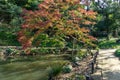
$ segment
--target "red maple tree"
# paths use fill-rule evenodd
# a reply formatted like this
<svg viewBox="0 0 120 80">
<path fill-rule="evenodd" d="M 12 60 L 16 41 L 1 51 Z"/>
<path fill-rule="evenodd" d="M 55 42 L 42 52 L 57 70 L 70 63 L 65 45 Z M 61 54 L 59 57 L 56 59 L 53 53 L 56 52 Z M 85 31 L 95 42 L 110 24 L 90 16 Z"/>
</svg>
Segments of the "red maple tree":
<svg viewBox="0 0 120 80">
<path fill-rule="evenodd" d="M 81 41 L 85 43 L 86 44 L 92 44 L 91 41 L 96 39 L 89 35 L 89 30 L 80 24 L 89 25 L 93 25 L 96 23 L 91 20 L 95 20 L 96 18 L 96 14 L 98 13 L 91 11 L 92 10 L 86 11 L 87 10 L 83 9 L 81 3 L 80 5 L 80 0 L 44 0 L 43 2 L 38 5 L 39 9 L 37 10 L 32 11 L 30 10 L 23 10 L 23 14 L 22 16 L 24 20 L 24 24 L 23 22 L 21 29 L 22 28 L 18 33 L 19 38 L 18 39 L 19 41 L 22 45 L 25 50 L 28 47 L 32 46 L 32 43 L 35 38 L 38 37 L 39 34 L 43 33 L 50 28 L 55 28 L 57 29 L 54 34 L 55 35 L 63 34 L 67 36 L 71 36 L 75 38 L 79 41 Z M 39 44 L 40 41 L 35 42 L 38 44 Z M 52 34 L 52 31 L 51 32 Z"/>
</svg>

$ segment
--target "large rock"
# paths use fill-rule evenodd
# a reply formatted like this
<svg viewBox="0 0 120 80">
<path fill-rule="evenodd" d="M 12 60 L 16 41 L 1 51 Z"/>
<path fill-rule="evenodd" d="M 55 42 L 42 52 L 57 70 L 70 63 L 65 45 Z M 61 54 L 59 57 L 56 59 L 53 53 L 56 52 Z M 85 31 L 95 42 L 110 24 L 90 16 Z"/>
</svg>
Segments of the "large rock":
<svg viewBox="0 0 120 80">
<path fill-rule="evenodd" d="M 1 60 L 5 61 L 7 58 L 2 50 L 0 53 L 0 60 Z"/>
</svg>

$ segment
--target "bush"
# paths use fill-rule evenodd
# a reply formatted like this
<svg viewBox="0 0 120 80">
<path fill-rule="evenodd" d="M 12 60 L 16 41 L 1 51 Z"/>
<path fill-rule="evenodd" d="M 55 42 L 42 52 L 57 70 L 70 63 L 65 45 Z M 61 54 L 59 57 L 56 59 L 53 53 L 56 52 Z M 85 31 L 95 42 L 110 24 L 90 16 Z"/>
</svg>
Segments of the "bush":
<svg viewBox="0 0 120 80">
<path fill-rule="evenodd" d="M 51 67 L 50 67 L 49 71 L 49 75 L 50 79 L 58 75 L 62 72 L 63 65 L 56 65 L 58 64 L 55 65 Z"/>
<path fill-rule="evenodd" d="M 12 55 L 13 56 L 20 53 L 19 52 L 19 51 L 15 49 L 7 48 L 5 51 L 5 55 L 8 56 Z"/>
<path fill-rule="evenodd" d="M 120 57 L 120 49 L 117 49 L 115 52 L 115 56 Z"/>
<path fill-rule="evenodd" d="M 40 54 L 48 54 L 49 53 L 49 49 L 41 48 L 37 49 L 33 49 L 32 48 L 31 53 Z"/>
<path fill-rule="evenodd" d="M 14 33 L 12 29 L 11 31 L 12 28 L 6 28 L 7 27 L 6 26 L 1 27 L 0 25 L 0 45 L 3 46 L 20 46 L 20 44 L 17 40 L 17 34 Z M 4 28 L 2 27 L 6 27 Z M 10 31 L 9 32 L 9 30 L 10 30 Z"/>
<path fill-rule="evenodd" d="M 6 54 L 10 54 L 14 51 L 10 48 L 7 48 L 6 50 Z"/>
<path fill-rule="evenodd" d="M 63 72 L 66 73 L 70 73 L 72 70 L 72 65 L 69 64 L 69 65 L 64 66 L 63 68 Z"/>
<path fill-rule="evenodd" d="M 119 48 L 119 43 L 116 43 L 116 40 L 103 40 L 98 43 L 98 47 L 102 49 L 108 49 L 115 48 Z"/>
</svg>

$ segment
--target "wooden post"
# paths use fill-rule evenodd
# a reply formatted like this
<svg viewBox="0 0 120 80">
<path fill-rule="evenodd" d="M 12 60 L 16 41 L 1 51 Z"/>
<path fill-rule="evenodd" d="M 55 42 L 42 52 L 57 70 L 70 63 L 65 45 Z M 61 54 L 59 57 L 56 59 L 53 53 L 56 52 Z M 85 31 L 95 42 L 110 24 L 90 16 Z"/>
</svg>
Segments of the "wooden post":
<svg viewBox="0 0 120 80">
<path fill-rule="evenodd" d="M 73 44 L 72 51 L 72 55 L 71 56 L 73 61 L 74 55 L 74 50 L 75 44 L 74 46 L 75 42 L 75 39 L 73 39 Z"/>
<path fill-rule="evenodd" d="M 94 61 L 92 61 L 91 66 L 91 72 L 93 75 L 94 71 Z"/>
</svg>

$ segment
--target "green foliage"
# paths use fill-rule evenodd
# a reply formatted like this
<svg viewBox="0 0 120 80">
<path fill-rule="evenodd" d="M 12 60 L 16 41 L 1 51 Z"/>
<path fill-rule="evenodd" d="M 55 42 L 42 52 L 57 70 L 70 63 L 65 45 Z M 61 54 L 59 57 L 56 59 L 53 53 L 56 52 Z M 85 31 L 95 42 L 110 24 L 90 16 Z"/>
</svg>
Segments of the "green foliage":
<svg viewBox="0 0 120 80">
<path fill-rule="evenodd" d="M 24 8 L 31 10 L 35 10 L 38 9 L 38 4 L 44 0 L 9 0 L 6 2 L 9 2 L 21 7 Z"/>
<path fill-rule="evenodd" d="M 5 55 L 8 56 L 13 56 L 17 54 L 20 54 L 18 50 L 10 48 L 7 48 L 5 51 Z"/>
<path fill-rule="evenodd" d="M 7 31 L 7 29 L 5 32 L 5 28 L 3 31 L 0 31 L 0 45 L 5 46 L 19 46 L 20 44 L 17 40 L 17 35 L 12 33 L 12 32 Z M 1 29 L 2 29 L 2 28 L 1 27 Z M 9 30 L 9 29 L 8 28 L 8 30 Z"/>
<path fill-rule="evenodd" d="M 62 72 L 63 65 L 61 64 L 57 65 L 56 63 L 54 66 L 50 67 L 49 75 L 50 77 L 54 77 L 58 75 Z"/>
<path fill-rule="evenodd" d="M 85 80 L 86 79 L 84 75 L 81 75 L 77 77 L 81 80 Z"/>
<path fill-rule="evenodd" d="M 115 52 L 115 56 L 120 57 L 120 49 L 117 49 Z"/>
<path fill-rule="evenodd" d="M 49 49 L 43 48 L 42 47 L 38 49 L 33 49 L 32 48 L 31 53 L 42 54 L 50 54 L 51 53 Z"/>
<path fill-rule="evenodd" d="M 46 44 L 46 46 L 51 47 L 64 47 L 65 46 L 65 42 L 63 42 L 57 39 L 53 38 L 54 39 L 50 38 L 52 39 L 47 39 L 49 40 Z"/>
<path fill-rule="evenodd" d="M 32 10 L 38 9 L 38 3 L 39 5 L 40 1 L 44 1 L 42 0 L 28 0 L 27 4 L 25 4 L 25 8 Z"/>
<path fill-rule="evenodd" d="M 77 52 L 76 56 L 77 56 L 81 59 L 86 56 L 86 51 L 83 51 L 81 50 Z"/>
<path fill-rule="evenodd" d="M 70 73 L 72 70 L 72 65 L 68 64 L 70 65 L 65 65 L 63 68 L 63 72 L 66 73 Z"/>
<path fill-rule="evenodd" d="M 12 25 L 17 26 L 21 24 L 22 18 L 21 20 L 20 15 L 22 12 L 22 8 L 12 3 L 7 2 L 3 0 L 1 1 L 0 2 L 0 16 L 2 21 L 3 19 L 3 21 Z"/>
<path fill-rule="evenodd" d="M 10 48 L 7 48 L 6 51 L 7 54 L 9 54 L 13 52 L 14 51 Z"/>
<path fill-rule="evenodd" d="M 45 47 L 62 47 L 60 48 L 65 47 L 65 42 L 62 37 L 57 36 L 51 37 L 50 38 L 48 34 L 41 34 L 39 35 L 38 36 L 35 40 L 34 38 L 33 44 L 34 46 Z"/>
<path fill-rule="evenodd" d="M 80 61 L 87 56 L 87 55 L 86 51 L 82 50 L 81 50 L 77 51 L 78 52 L 74 55 L 73 59 L 73 62 L 77 62 Z"/>
<path fill-rule="evenodd" d="M 27 8 L 33 10 L 35 10 L 36 9 L 38 5 L 42 0 L 0 0 L 0 45 L 12 46 L 16 46 L 20 45 L 18 41 L 17 40 L 17 36 L 16 31 L 17 33 L 19 29 L 20 30 L 21 23 L 23 23 L 22 14 L 21 14 L 23 10 L 22 8 Z"/>
<path fill-rule="evenodd" d="M 103 1 L 95 2 L 93 0 L 92 9 L 98 12 L 99 14 L 98 18 L 98 22 L 95 26 L 94 28 L 93 28 L 95 33 L 94 34 L 95 36 L 100 37 L 101 36 L 102 37 L 103 36 L 108 38 L 106 39 L 110 39 L 110 37 L 108 36 L 118 37 L 119 28 L 120 18 L 119 20 L 120 14 L 120 9 L 119 2 L 115 1 L 107 0 L 105 1 L 101 2 Z M 107 5 L 104 5 L 105 3 Z M 103 2 L 104 4 L 102 4 Z"/>
<path fill-rule="evenodd" d="M 103 40 L 99 42 L 98 43 L 98 47 L 102 49 L 108 49 L 115 48 L 119 48 L 120 46 L 120 44 L 115 41 L 117 40 Z"/>
<path fill-rule="evenodd" d="M 20 17 L 21 11 L 22 13 L 22 8 L 16 5 L 5 1 L 6 0 L 1 0 L 0 3 L 0 19 L 1 17 L 0 22 L 0 45 L 5 46 L 16 46 L 20 45 L 18 41 L 17 40 L 17 36 L 16 32 L 20 29 L 20 26 L 22 22 L 22 18 Z"/>
</svg>

